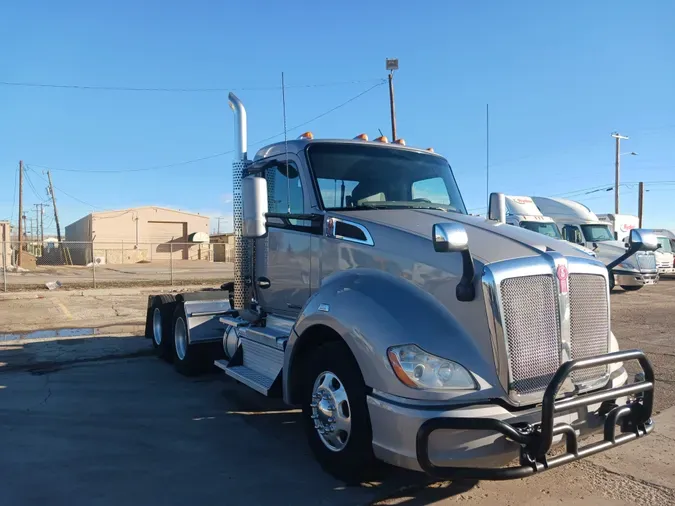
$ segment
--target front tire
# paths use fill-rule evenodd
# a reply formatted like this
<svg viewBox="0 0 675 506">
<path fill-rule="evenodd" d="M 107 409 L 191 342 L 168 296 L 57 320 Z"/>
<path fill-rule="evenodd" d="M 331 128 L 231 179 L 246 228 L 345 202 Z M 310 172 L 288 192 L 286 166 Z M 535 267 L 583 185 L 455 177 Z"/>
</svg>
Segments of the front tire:
<svg viewBox="0 0 675 506">
<path fill-rule="evenodd" d="M 626 291 L 637 291 L 643 288 L 644 285 L 637 286 L 631 285 L 633 286 L 627 286 L 621 285 L 621 289 L 622 288 Z"/>
<path fill-rule="evenodd" d="M 309 445 L 315 457 L 324 470 L 336 478 L 349 484 L 359 483 L 372 477 L 376 468 L 376 463 L 372 447 L 372 430 L 366 402 L 366 387 L 357 363 L 347 346 L 341 342 L 332 342 L 321 346 L 307 356 L 302 403 L 304 424 Z"/>
</svg>

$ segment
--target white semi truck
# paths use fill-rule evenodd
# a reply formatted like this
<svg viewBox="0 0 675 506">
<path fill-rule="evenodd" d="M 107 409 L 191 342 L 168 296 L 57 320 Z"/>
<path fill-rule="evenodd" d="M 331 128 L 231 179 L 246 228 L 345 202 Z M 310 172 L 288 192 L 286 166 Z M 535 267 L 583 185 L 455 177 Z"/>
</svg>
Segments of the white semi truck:
<svg viewBox="0 0 675 506">
<path fill-rule="evenodd" d="M 548 197 L 531 197 L 534 202 L 543 214 L 552 218 L 557 224 L 564 239 L 593 250 L 602 261 L 609 262 L 623 255 L 627 247 L 625 242 L 615 240 L 613 231 L 608 222 L 602 221 L 585 205 L 568 199 Z M 614 275 L 610 277 L 611 290 L 616 285 L 621 286 L 624 290 L 631 291 L 639 290 L 646 285 L 656 284 L 659 276 L 657 268 L 655 255 L 653 251 L 641 251 L 623 260 L 614 271 Z"/>
<path fill-rule="evenodd" d="M 234 280 L 219 290 L 149 297 L 146 332 L 157 352 L 183 374 L 199 374 L 214 364 L 230 377 L 266 396 L 280 396 L 289 405 L 300 406 L 310 448 L 325 470 L 348 483 L 367 478 L 376 459 L 443 478 L 508 479 L 529 476 L 635 440 L 652 431 L 654 370 L 640 350 L 620 351 L 611 330 L 608 267 L 564 242 L 505 224 L 504 195 L 492 194 L 488 219 L 469 216 L 447 160 L 433 152 L 361 136 L 351 140 L 319 140 L 310 135 L 264 147 L 249 159 L 245 108 L 238 98 L 229 94 L 236 121 L 236 159 L 233 165 L 235 254 Z M 638 229 L 631 234 L 628 254 L 656 248 L 656 237 Z M 629 383 L 624 361 L 639 361 L 644 373 Z M 600 431 L 600 440 L 581 447 L 578 437 Z M 554 455 L 549 452 L 560 444 L 566 447 Z"/>
<path fill-rule="evenodd" d="M 554 220 L 548 216 L 544 216 L 531 198 L 526 196 L 505 196 L 505 200 L 507 212 L 506 217 L 506 223 L 517 226 L 557 239 L 563 239 L 557 226 Z"/>
</svg>

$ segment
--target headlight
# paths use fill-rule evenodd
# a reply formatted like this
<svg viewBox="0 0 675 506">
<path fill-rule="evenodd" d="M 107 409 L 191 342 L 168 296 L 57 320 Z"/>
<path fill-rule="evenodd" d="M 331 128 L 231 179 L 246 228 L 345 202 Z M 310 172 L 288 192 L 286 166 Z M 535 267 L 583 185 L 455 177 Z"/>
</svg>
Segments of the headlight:
<svg viewBox="0 0 675 506">
<path fill-rule="evenodd" d="M 399 380 L 409 387 L 419 389 L 452 389 L 473 390 L 477 389 L 476 383 L 471 375 L 464 367 L 457 363 L 428 353 L 415 345 L 403 345 L 389 348 L 387 354 L 394 371 Z"/>
</svg>

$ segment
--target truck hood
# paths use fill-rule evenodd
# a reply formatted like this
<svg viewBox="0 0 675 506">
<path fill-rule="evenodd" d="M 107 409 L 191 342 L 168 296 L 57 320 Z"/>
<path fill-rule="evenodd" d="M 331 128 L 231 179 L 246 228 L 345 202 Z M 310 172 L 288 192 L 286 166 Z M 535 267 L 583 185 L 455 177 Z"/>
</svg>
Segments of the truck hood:
<svg viewBox="0 0 675 506">
<path fill-rule="evenodd" d="M 450 212 L 422 209 L 380 209 L 352 211 L 340 213 L 339 216 L 352 221 L 357 221 L 368 227 L 368 223 L 395 229 L 424 238 L 431 241 L 433 224 L 447 222 L 461 223 L 465 226 L 469 240 L 469 245 L 472 255 L 484 263 L 491 263 L 506 259 L 538 255 L 553 250 L 565 255 L 592 259 L 591 255 L 565 241 L 552 238 L 512 225 L 502 224 L 479 217 Z M 371 231 L 377 244 L 376 231 Z"/>
</svg>

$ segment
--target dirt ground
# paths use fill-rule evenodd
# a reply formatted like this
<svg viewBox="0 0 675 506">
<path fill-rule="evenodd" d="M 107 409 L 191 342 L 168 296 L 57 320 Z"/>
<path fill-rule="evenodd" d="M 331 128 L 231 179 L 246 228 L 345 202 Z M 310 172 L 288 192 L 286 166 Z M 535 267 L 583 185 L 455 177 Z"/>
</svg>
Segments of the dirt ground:
<svg viewBox="0 0 675 506">
<path fill-rule="evenodd" d="M 0 471 L 0 504 L 104 505 L 133 504 L 172 506 L 198 503 L 320 505 L 391 505 L 452 504 L 533 506 L 558 504 L 631 505 L 675 505 L 675 467 L 671 461 L 675 450 L 675 335 L 675 281 L 663 280 L 657 285 L 634 293 L 615 292 L 611 298 L 614 331 L 622 348 L 645 348 L 656 369 L 656 431 L 645 439 L 524 480 L 505 482 L 435 482 L 419 474 L 388 468 L 380 481 L 347 488 L 321 471 L 307 448 L 298 413 L 277 400 L 267 399 L 218 373 L 191 379 L 176 374 L 171 366 L 152 356 L 150 343 L 140 336 L 148 292 L 127 289 L 53 293 L 36 298 L 33 294 L 16 294 L 14 299 L 0 297 Z M 95 336 L 83 335 L 68 337 L 74 327 L 91 329 Z M 58 337 L 43 330 L 61 328 Z"/>
</svg>

